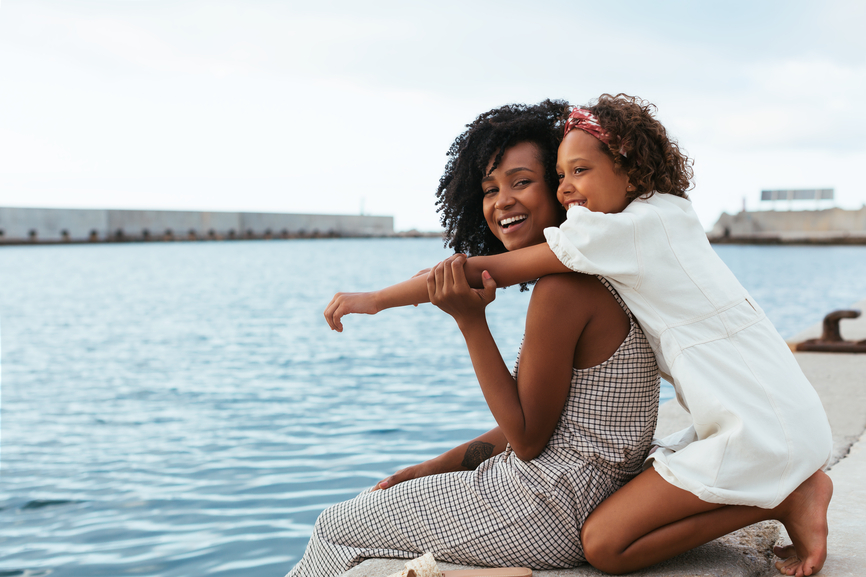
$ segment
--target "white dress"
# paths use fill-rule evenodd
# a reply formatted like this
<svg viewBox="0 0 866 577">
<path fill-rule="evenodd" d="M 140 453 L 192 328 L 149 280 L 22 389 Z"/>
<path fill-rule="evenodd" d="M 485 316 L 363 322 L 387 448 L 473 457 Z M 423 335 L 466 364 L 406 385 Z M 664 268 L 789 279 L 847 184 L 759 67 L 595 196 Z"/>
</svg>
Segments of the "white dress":
<svg viewBox="0 0 866 577">
<path fill-rule="evenodd" d="M 583 207 L 572 207 L 562 227 L 545 229 L 546 241 L 559 259 L 572 270 L 604 276 L 612 283 L 641 325 L 655 353 L 662 374 L 673 383 L 679 403 L 692 415 L 693 426 L 656 442 L 660 447 L 649 457 L 656 471 L 669 483 L 691 492 L 706 502 L 773 508 L 829 460 L 832 448 L 830 428 L 820 400 L 786 344 L 766 316 L 711 247 L 689 200 L 668 194 L 636 199 L 620 214 L 594 213 Z"/>
</svg>

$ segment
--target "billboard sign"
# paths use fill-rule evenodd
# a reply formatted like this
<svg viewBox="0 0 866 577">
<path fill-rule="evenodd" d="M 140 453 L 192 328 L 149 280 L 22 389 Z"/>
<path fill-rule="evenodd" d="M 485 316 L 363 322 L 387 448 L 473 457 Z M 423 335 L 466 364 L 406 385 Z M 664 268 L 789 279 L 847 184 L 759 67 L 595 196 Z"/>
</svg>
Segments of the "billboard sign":
<svg viewBox="0 0 866 577">
<path fill-rule="evenodd" d="M 834 200 L 834 189 L 799 189 L 795 190 L 761 190 L 761 201 L 771 201 L 814 200 Z"/>
</svg>

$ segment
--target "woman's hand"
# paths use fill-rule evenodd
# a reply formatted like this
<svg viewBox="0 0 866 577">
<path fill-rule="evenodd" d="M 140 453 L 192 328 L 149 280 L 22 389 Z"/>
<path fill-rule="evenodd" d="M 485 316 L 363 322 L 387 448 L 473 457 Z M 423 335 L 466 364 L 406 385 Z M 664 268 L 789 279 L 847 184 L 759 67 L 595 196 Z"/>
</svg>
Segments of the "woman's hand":
<svg viewBox="0 0 866 577">
<path fill-rule="evenodd" d="M 324 311 L 325 318 L 332 330 L 342 332 L 343 326 L 340 319 L 347 314 L 377 314 L 380 310 L 376 302 L 375 292 L 359 292 L 357 293 L 337 293 L 332 299 Z"/>
<path fill-rule="evenodd" d="M 443 470 L 435 464 L 435 459 L 402 469 L 376 484 L 373 490 L 386 489 L 405 481 L 450 471 Z"/>
<path fill-rule="evenodd" d="M 467 257 L 458 254 L 448 258 L 434 267 L 427 277 L 427 283 L 428 295 L 432 303 L 445 312 L 452 316 L 459 325 L 465 322 L 484 318 L 484 311 L 487 305 L 495 299 L 496 283 L 485 269 L 482 274 L 483 289 L 474 289 L 470 287 L 466 279 L 463 267 Z"/>
<path fill-rule="evenodd" d="M 420 464 L 405 468 L 377 483 L 373 490 L 386 489 L 402 482 L 431 475 L 476 469 L 481 462 L 504 451 L 508 441 L 498 426 L 472 440 Z"/>
</svg>

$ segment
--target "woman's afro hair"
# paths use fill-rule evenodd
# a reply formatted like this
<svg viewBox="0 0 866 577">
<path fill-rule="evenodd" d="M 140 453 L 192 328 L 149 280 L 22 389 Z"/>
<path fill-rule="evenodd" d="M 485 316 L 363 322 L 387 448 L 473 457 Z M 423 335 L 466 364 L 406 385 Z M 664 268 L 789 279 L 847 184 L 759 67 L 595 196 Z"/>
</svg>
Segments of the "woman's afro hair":
<svg viewBox="0 0 866 577">
<path fill-rule="evenodd" d="M 487 225 L 482 208 L 483 193 L 481 181 L 499 164 L 506 149 L 522 142 L 530 142 L 537 145 L 544 170 L 544 179 L 552 195 L 556 194 L 558 179 L 555 167 L 558 146 L 561 140 L 564 115 L 568 114 L 568 103 L 558 100 L 546 100 L 536 105 L 511 104 L 491 110 L 478 116 L 453 143 L 447 153 L 448 161 L 437 190 L 437 207 L 445 232 L 446 245 L 470 256 L 495 254 L 505 252 L 504 246 L 494 235 Z M 493 162 L 488 170 L 492 158 Z"/>
<path fill-rule="evenodd" d="M 687 198 L 686 192 L 692 188 L 693 171 L 692 162 L 673 139 L 668 136 L 665 128 L 654 116 L 656 106 L 639 98 L 623 94 L 603 94 L 593 103 L 584 107 L 597 116 L 602 127 L 611 134 L 610 145 L 599 143 L 602 149 L 611 156 L 616 166 L 627 173 L 630 183 L 637 189 L 627 195 L 629 202 L 642 195 L 651 195 L 655 192 L 670 194 Z"/>
</svg>

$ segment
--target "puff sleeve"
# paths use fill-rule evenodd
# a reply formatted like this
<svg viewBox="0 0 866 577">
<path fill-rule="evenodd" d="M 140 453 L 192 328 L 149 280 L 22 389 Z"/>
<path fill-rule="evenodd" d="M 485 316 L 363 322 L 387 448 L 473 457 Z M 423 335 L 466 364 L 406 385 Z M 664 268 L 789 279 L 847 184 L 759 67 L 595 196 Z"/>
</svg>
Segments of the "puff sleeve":
<svg viewBox="0 0 866 577">
<path fill-rule="evenodd" d="M 634 289 L 641 283 L 641 256 L 637 239 L 637 225 L 635 215 L 628 212 L 613 214 L 593 212 L 584 207 L 573 207 L 568 211 L 567 220 L 558 228 L 548 228 L 544 230 L 545 237 L 552 251 L 563 264 L 574 271 L 602 276 Z"/>
</svg>

